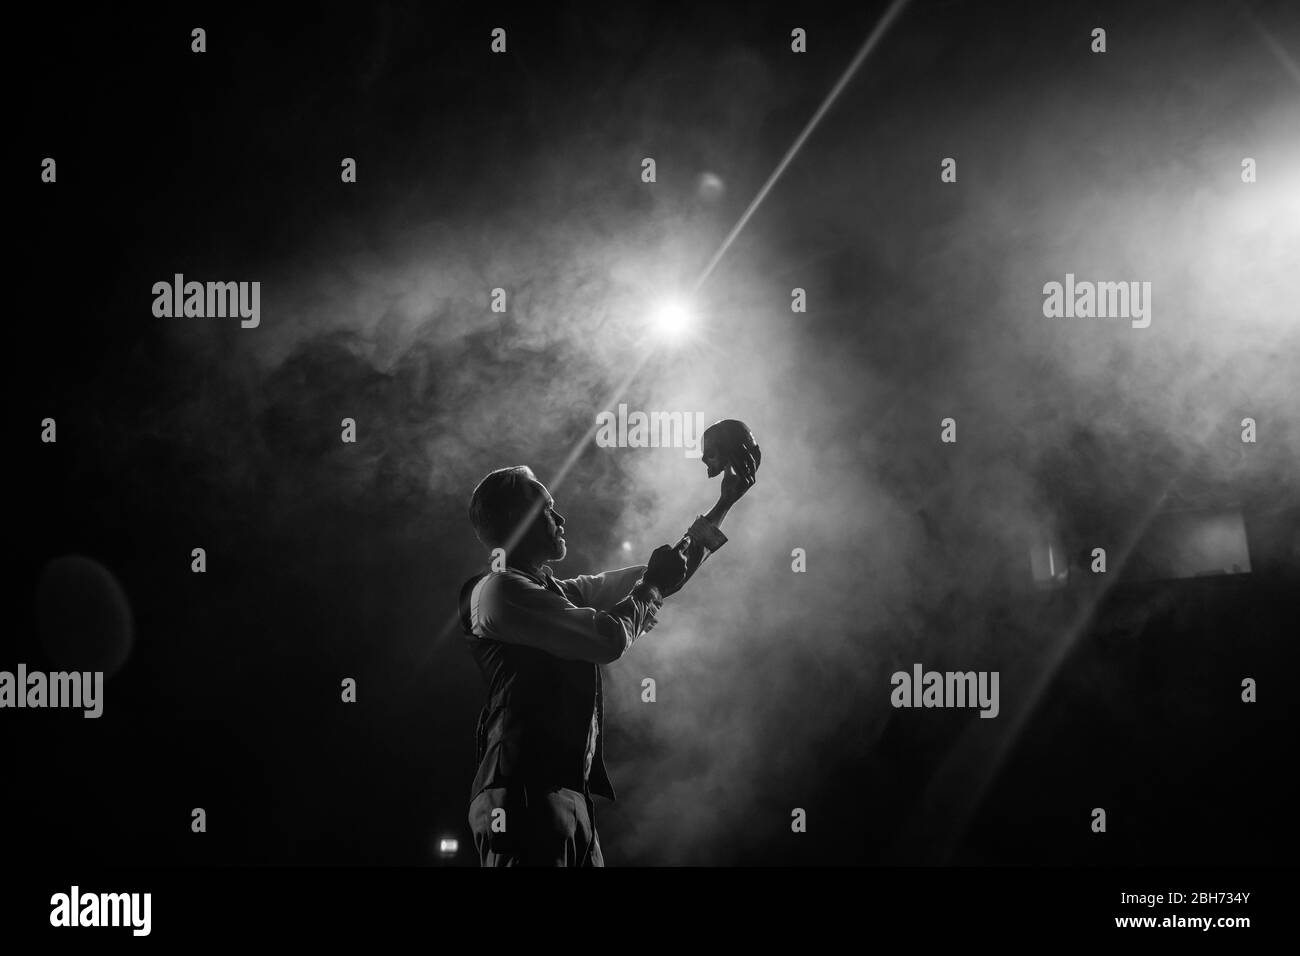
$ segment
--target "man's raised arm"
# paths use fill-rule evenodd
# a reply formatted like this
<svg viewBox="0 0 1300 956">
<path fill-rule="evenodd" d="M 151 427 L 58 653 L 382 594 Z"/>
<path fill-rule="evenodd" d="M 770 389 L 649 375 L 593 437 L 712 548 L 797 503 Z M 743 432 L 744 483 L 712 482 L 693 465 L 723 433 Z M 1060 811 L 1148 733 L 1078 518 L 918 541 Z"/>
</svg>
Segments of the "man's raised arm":
<svg viewBox="0 0 1300 956">
<path fill-rule="evenodd" d="M 732 469 L 723 478 L 719 500 L 707 514 L 697 516 L 675 548 L 686 556 L 687 571 L 679 584 L 663 591 L 663 597 L 667 597 L 679 590 L 689 580 L 708 557 L 727 543 L 727 538 L 719 527 L 730 509 L 754 484 L 757 465 L 751 453 L 742 452 L 739 460 L 734 462 Z"/>
</svg>

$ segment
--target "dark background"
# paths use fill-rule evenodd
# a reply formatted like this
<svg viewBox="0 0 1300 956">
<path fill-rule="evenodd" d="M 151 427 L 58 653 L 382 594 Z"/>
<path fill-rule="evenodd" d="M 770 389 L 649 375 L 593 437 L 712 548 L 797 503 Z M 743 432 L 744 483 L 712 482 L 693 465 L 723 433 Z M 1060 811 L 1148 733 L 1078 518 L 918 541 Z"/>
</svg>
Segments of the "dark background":
<svg viewBox="0 0 1300 956">
<path fill-rule="evenodd" d="M 914 4 L 906 9 L 760 208 L 707 287 L 706 344 L 648 358 L 623 401 L 749 420 L 764 447 L 764 471 L 724 528 L 732 538 L 650 636 L 611 669 L 608 757 L 621 800 L 596 811 L 610 864 L 1009 863 L 1273 863 L 1293 860 L 1298 441 L 1296 272 L 1300 202 L 1300 33 L 1286 4 Z M 98 721 L 61 711 L 4 711 L 10 859 L 56 854 L 88 863 L 434 864 L 440 836 L 470 840 L 465 822 L 481 683 L 448 623 L 459 584 L 483 562 L 464 513 L 472 485 L 491 468 L 526 462 L 548 483 L 645 341 L 633 303 L 699 271 L 850 61 L 884 6 L 807 4 L 449 7 L 406 4 L 233 14 L 223 6 L 79 15 L 24 10 L 10 37 L 23 51 L 13 285 L 22 291 L 10 328 L 11 607 L 1 668 L 51 669 L 34 597 L 50 559 L 87 554 L 113 573 L 131 605 L 134 640 Z M 587 447 L 556 497 L 571 526 L 566 575 L 639 562 L 712 503 L 700 466 L 675 452 Z M 1170 581 L 1127 580 L 1121 556 L 1155 509 L 1240 508 L 1250 541 L 1252 573 Z M 1153 328 L 1044 319 L 1040 289 L 1066 274 L 1155 281 Z M 889 708 L 889 674 L 917 661 L 932 669 L 1000 669 L 1003 715 Z M 150 287 L 180 271 L 197 280 L 262 280 L 261 327 L 217 319 L 154 319 Z M 1069 587 L 1035 589 L 1024 547 L 1049 524 L 1077 555 Z M 1100 543 L 1113 557 L 1104 587 L 1077 559 Z M 727 184 L 721 199 L 703 199 L 696 178 L 710 170 Z M 511 289 L 511 314 L 487 312 L 487 289 Z M 656 711 L 638 703 L 645 674 L 660 681 Z M 957 417 L 959 445 L 940 445 L 937 422 Z M 510 53 L 488 54 L 489 30 L 508 28 Z M 1259 158 L 1261 183 L 1239 184 L 1244 155 Z M 1092 26 L 1107 26 L 1111 52 L 1087 51 Z M 959 157 L 958 184 L 939 183 L 941 157 Z M 359 420 L 358 445 L 337 441 L 343 415 Z M 58 184 L 38 182 L 39 158 L 57 157 Z M 809 314 L 788 313 L 794 285 L 809 289 Z M 1244 415 L 1261 422 L 1258 446 L 1238 440 Z M 789 53 L 791 27 L 809 30 L 809 54 Z M 58 420 L 57 445 L 35 441 L 43 417 Z M 808 549 L 809 573 L 790 574 L 790 548 Z M 341 157 L 358 158 L 358 183 L 339 183 Z M 658 158 L 659 183 L 638 181 L 644 155 Z M 359 703 L 339 702 L 340 679 L 357 678 Z M 208 573 L 190 573 L 190 549 L 207 548 Z M 1245 676 L 1259 680 L 1259 703 L 1239 702 Z M 808 810 L 808 833 L 790 833 L 791 808 Z M 207 28 L 208 53 L 189 52 L 194 25 Z M 208 833 L 190 833 L 191 808 L 207 810 Z M 1089 832 L 1095 806 L 1108 809 L 1108 833 Z"/>
</svg>

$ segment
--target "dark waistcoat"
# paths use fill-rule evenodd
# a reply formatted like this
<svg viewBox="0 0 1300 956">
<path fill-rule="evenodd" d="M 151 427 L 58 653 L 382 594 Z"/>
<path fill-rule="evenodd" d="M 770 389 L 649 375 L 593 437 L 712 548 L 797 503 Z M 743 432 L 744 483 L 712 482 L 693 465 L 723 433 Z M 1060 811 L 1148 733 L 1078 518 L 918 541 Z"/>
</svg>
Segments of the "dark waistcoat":
<svg viewBox="0 0 1300 956">
<path fill-rule="evenodd" d="M 503 787 L 517 784 L 543 787 L 560 786 L 583 791 L 583 772 L 593 710 L 598 716 L 598 738 L 587 787 L 591 793 L 616 799 L 603 759 L 603 701 L 599 666 L 591 662 L 562 660 L 540 649 L 473 636 L 469 615 L 469 595 L 483 575 L 477 575 L 461 588 L 459 604 L 461 625 L 467 644 L 487 685 L 487 701 L 479 716 L 476 735 L 477 772 L 471 790 L 471 798 L 487 787 Z M 570 600 L 577 598 L 552 578 L 541 583 Z"/>
</svg>

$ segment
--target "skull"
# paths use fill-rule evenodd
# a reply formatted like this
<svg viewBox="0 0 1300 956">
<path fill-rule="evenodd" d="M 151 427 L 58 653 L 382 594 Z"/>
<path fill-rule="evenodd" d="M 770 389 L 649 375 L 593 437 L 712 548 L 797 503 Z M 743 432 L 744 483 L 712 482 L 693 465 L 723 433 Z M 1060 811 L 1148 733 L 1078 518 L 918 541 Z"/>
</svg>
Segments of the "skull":
<svg viewBox="0 0 1300 956">
<path fill-rule="evenodd" d="M 761 462 L 761 451 L 755 440 L 753 434 L 744 422 L 737 420 L 721 420 L 709 426 L 704 432 L 701 438 L 702 460 L 708 471 L 708 477 L 712 478 L 724 471 L 737 460 L 738 455 L 747 448 L 752 451 L 755 463 L 755 471 Z"/>
</svg>

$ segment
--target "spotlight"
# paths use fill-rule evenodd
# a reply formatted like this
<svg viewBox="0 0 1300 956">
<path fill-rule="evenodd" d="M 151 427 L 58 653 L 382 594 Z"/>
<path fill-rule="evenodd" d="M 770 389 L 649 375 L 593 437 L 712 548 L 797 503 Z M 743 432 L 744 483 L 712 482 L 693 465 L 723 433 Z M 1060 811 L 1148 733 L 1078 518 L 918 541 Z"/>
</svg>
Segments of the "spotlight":
<svg viewBox="0 0 1300 956">
<path fill-rule="evenodd" d="M 689 303 L 684 299 L 676 297 L 661 300 L 650 313 L 650 325 L 659 337 L 672 341 L 682 339 L 694 324 L 695 318 Z"/>
<path fill-rule="evenodd" d="M 459 840 L 452 838 L 444 838 L 439 841 L 438 850 L 440 856 L 447 857 L 455 856 L 458 852 L 459 848 Z"/>
</svg>

